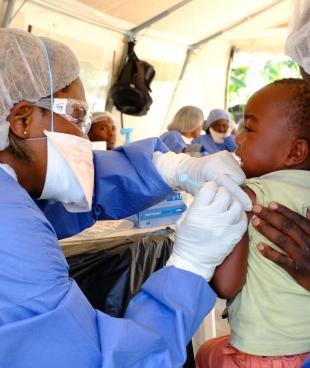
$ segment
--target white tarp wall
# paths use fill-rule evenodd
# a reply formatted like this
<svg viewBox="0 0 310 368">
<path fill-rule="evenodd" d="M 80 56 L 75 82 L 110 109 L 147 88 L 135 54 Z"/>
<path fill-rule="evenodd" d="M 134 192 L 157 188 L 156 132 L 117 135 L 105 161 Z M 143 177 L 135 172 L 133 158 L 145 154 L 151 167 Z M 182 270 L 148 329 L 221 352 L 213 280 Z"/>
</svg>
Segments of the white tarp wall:
<svg viewBox="0 0 310 368">
<path fill-rule="evenodd" d="M 180 82 L 168 115 L 167 121 L 162 124 L 169 123 L 176 111 L 184 105 L 194 105 L 199 107 L 203 110 L 205 114 L 208 114 L 209 110 L 215 108 L 224 108 L 225 102 L 225 95 L 228 61 L 229 63 L 230 41 L 219 39 L 215 39 L 196 50 L 192 53 L 187 67 L 183 77 Z M 166 127 L 163 125 L 162 130 Z"/>
</svg>

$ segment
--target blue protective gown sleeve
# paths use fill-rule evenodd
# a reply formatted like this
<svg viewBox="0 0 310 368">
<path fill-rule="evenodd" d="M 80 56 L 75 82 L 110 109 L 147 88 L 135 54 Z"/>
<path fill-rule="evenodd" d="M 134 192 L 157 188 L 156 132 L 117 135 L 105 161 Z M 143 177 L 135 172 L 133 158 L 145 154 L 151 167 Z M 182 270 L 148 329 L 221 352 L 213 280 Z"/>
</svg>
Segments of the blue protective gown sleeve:
<svg viewBox="0 0 310 368">
<path fill-rule="evenodd" d="M 234 137 L 231 135 L 225 138 L 223 143 L 215 143 L 212 138 L 210 134 L 206 133 L 208 134 L 202 135 L 201 135 L 197 138 L 196 138 L 192 141 L 193 145 L 195 143 L 202 144 L 204 151 L 209 152 L 207 153 L 212 154 L 218 152 L 222 150 L 226 150 L 230 152 L 234 152 L 236 148 L 236 144 L 234 140 Z"/>
<path fill-rule="evenodd" d="M 57 234 L 59 239 L 65 238 L 74 235 L 91 226 L 98 220 L 107 219 L 117 219 L 124 218 L 147 208 L 161 201 L 167 196 L 173 193 L 172 189 L 165 183 L 152 163 L 152 156 L 155 151 L 167 152 L 168 150 L 161 140 L 157 138 L 150 138 L 123 146 L 111 151 L 94 151 L 95 185 L 92 211 L 87 213 L 68 213 L 61 203 L 42 200 L 36 202 L 52 224 Z"/>
<path fill-rule="evenodd" d="M 310 368 L 310 355 L 309 357 L 303 365 L 302 368 Z"/>
<path fill-rule="evenodd" d="M 178 131 L 170 131 L 163 133 L 160 137 L 160 138 L 166 145 L 169 149 L 169 150 L 174 152 L 177 153 L 182 153 L 187 146 L 187 145 L 184 140 L 181 133 Z"/>
<path fill-rule="evenodd" d="M 1 258 L 0 279 L 0 367 L 7 368 L 127 368 L 181 367 L 185 359 L 185 347 L 203 318 L 215 304 L 216 296 L 207 283 L 200 276 L 172 267 L 167 267 L 153 274 L 142 287 L 142 291 L 131 301 L 124 319 L 111 317 L 93 309 L 77 285 L 68 275 L 68 267 L 58 243 L 56 235 L 51 225 L 29 196 L 13 178 L 0 169 L 0 206 L 1 212 L 0 233 L 0 250 Z"/>
<path fill-rule="evenodd" d="M 224 145 L 226 150 L 230 152 L 234 152 L 236 150 L 237 146 L 235 142 L 235 137 L 232 135 L 229 136 L 224 139 Z"/>
</svg>

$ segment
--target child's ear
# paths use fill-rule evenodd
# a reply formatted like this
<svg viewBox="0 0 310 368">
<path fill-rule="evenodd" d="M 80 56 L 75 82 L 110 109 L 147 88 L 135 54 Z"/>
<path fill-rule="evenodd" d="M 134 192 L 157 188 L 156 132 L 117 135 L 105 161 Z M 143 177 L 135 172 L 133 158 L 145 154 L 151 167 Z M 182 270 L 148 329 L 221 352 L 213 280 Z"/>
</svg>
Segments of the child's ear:
<svg viewBox="0 0 310 368">
<path fill-rule="evenodd" d="M 296 166 L 302 164 L 308 158 L 309 154 L 309 145 L 306 139 L 300 138 L 298 138 L 292 142 L 291 148 L 285 160 L 285 165 L 288 167 Z"/>
</svg>

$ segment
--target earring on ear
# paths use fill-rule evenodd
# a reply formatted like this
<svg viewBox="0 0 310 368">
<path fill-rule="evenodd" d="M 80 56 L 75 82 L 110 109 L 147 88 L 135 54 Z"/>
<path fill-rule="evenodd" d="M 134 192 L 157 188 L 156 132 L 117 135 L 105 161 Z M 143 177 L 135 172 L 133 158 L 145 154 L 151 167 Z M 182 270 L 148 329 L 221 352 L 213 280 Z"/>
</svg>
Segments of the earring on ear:
<svg viewBox="0 0 310 368">
<path fill-rule="evenodd" d="M 23 134 L 26 135 L 27 133 L 27 131 L 24 131 Z"/>
</svg>

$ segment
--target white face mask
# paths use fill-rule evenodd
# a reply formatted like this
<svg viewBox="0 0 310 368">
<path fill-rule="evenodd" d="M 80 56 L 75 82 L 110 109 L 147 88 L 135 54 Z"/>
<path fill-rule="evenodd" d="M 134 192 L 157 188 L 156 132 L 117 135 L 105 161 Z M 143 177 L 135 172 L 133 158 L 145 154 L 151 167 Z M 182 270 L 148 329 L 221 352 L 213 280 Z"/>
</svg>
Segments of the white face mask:
<svg viewBox="0 0 310 368">
<path fill-rule="evenodd" d="M 219 144 L 224 142 L 224 138 L 227 137 L 227 133 L 221 133 L 216 131 L 211 127 L 210 126 L 209 130 L 212 138 L 215 143 L 219 143 Z"/>
<path fill-rule="evenodd" d="M 86 212 L 91 210 L 94 184 L 94 169 L 91 142 L 86 139 L 74 135 L 55 132 L 43 131 L 47 137 L 48 158 L 46 179 L 42 193 L 39 199 L 51 199 L 59 201 L 63 203 L 66 209 L 70 212 Z"/>
<path fill-rule="evenodd" d="M 185 143 L 187 144 L 191 144 L 193 138 L 189 138 L 182 135 L 182 137 Z"/>
</svg>

